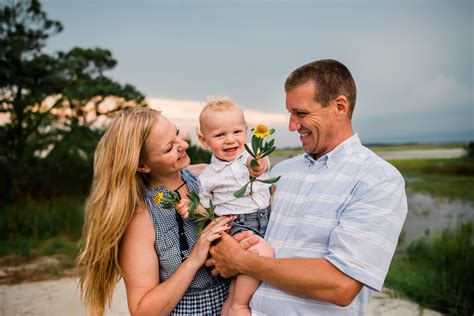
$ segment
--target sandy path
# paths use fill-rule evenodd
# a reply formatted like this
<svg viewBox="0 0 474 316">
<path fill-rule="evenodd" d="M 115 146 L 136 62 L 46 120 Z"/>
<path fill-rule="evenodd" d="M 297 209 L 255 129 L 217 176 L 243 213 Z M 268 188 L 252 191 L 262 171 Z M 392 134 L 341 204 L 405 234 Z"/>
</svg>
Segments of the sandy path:
<svg viewBox="0 0 474 316">
<path fill-rule="evenodd" d="M 10 286 L 4 285 L 0 286 L 0 315 L 49 315 L 66 316 L 84 315 L 84 309 L 80 301 L 76 278 L 65 278 L 58 280 L 46 281 L 27 283 Z M 396 316 L 400 315 L 409 316 L 436 316 L 441 314 L 426 310 L 421 311 L 418 305 L 404 300 L 390 298 L 384 293 L 375 296 L 369 305 L 367 316 Z M 106 315 L 128 315 L 125 288 L 121 281 L 115 291 L 111 308 L 107 309 Z"/>
</svg>

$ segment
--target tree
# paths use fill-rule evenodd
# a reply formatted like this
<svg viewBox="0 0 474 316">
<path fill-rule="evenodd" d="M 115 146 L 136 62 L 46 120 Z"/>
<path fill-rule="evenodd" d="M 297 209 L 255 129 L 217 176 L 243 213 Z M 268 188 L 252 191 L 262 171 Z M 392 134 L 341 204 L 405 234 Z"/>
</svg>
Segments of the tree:
<svg viewBox="0 0 474 316">
<path fill-rule="evenodd" d="M 23 194 L 31 189 L 31 177 L 37 176 L 42 167 L 47 167 L 44 163 L 49 154 L 55 152 L 54 148 L 63 142 L 78 137 L 64 137 L 74 133 L 84 136 L 86 140 L 95 140 L 88 131 L 93 124 L 116 111 L 135 106 L 146 106 L 143 95 L 132 86 L 128 84 L 123 85 L 105 76 L 105 72 L 115 67 L 117 63 L 110 51 L 98 48 L 90 49 L 74 48 L 67 52 L 58 52 L 52 55 L 44 53 L 43 49 L 49 37 L 61 32 L 63 28 L 60 22 L 49 19 L 38 0 L 12 0 L 5 4 L 0 5 L 0 114 L 5 122 L 0 127 L 0 172 L 5 176 L 0 184 L 0 192 L 16 195 Z M 76 153 L 78 159 L 90 159 L 90 143 L 77 142 L 67 144 L 76 147 L 64 152 Z M 89 153 L 84 156 L 81 151 Z"/>
</svg>

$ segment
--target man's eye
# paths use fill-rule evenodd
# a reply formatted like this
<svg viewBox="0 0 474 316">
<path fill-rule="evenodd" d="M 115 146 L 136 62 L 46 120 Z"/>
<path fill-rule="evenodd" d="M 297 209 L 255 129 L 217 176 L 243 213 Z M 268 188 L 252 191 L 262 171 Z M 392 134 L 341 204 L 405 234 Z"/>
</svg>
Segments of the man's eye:
<svg viewBox="0 0 474 316">
<path fill-rule="evenodd" d="M 304 112 L 296 112 L 296 115 L 299 117 L 303 117 L 308 113 Z"/>
</svg>

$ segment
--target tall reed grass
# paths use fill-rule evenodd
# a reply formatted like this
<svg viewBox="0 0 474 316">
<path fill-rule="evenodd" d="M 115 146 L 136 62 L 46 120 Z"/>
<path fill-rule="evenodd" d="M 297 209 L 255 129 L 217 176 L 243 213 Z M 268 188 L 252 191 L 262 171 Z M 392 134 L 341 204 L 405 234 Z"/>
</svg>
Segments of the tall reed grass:
<svg viewBox="0 0 474 316">
<path fill-rule="evenodd" d="M 448 315 L 473 315 L 474 309 L 474 223 L 463 224 L 457 231 L 446 230 L 430 240 L 420 239 L 412 243 L 407 247 L 406 252 L 401 254 L 392 264 L 386 280 L 386 286 L 395 290 L 425 307 L 433 309 Z"/>
<path fill-rule="evenodd" d="M 53 238 L 56 239 L 56 246 L 51 246 L 47 253 L 52 253 L 52 249 L 56 248 L 60 252 L 65 251 L 72 256 L 74 255 L 72 250 L 80 237 L 84 219 L 84 197 L 64 197 L 45 200 L 34 200 L 18 201 L 10 205 L 4 206 L 0 209 L 0 255 L 13 254 L 24 256 L 29 256 L 34 248 Z"/>
</svg>

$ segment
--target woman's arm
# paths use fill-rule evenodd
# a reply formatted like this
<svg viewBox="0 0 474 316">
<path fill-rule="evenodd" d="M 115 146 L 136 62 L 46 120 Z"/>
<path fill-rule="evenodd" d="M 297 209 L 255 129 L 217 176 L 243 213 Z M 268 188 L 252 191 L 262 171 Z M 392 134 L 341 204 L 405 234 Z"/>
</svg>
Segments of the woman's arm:
<svg viewBox="0 0 474 316">
<path fill-rule="evenodd" d="M 129 310 L 132 315 L 168 315 L 179 302 L 191 283 L 196 273 L 206 259 L 210 243 L 219 237 L 219 232 L 228 228 L 224 225 L 231 219 L 225 219 L 208 226 L 196 243 L 188 259 L 184 261 L 172 276 L 164 282 L 160 283 L 159 278 L 159 264 L 157 255 L 155 251 L 155 234 L 149 214 L 145 209 L 140 209 L 133 217 L 125 233 L 121 246 L 119 259 L 125 282 Z"/>
</svg>

